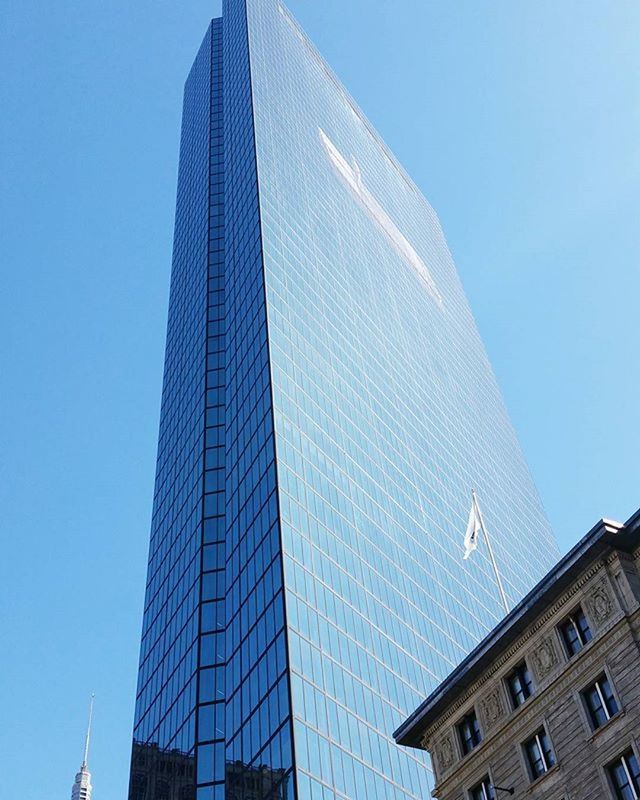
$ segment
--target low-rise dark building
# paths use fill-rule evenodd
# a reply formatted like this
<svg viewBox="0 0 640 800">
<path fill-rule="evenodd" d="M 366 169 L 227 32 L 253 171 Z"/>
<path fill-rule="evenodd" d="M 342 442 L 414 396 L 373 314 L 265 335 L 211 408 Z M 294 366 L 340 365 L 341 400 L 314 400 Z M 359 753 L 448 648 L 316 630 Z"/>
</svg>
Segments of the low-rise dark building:
<svg viewBox="0 0 640 800">
<path fill-rule="evenodd" d="M 195 800 L 195 759 L 193 754 L 184 753 L 176 749 L 170 750 L 163 749 L 154 744 L 134 742 L 128 800 Z"/>
<path fill-rule="evenodd" d="M 640 510 L 625 524 L 601 520 L 479 645 L 394 734 L 399 744 L 429 751 L 437 780 L 432 795 L 440 800 L 490 800 L 504 796 L 553 800 L 640 800 Z"/>
<path fill-rule="evenodd" d="M 218 787 L 201 790 L 196 794 L 196 761 L 193 755 L 176 750 L 161 749 L 155 744 L 147 744 L 135 742 L 133 748 L 131 773 L 128 800 L 197 800 L 219 800 L 287 800 L 286 770 L 278 769 L 274 770 L 265 765 L 250 766 L 238 761 L 227 763 L 225 769 L 225 783 Z"/>
</svg>

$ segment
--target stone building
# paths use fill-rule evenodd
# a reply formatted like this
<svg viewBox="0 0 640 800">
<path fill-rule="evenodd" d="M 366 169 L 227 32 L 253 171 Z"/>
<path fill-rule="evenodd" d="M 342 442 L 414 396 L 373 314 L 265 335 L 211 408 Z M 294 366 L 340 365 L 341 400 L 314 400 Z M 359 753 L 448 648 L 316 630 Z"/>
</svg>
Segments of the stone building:
<svg viewBox="0 0 640 800">
<path fill-rule="evenodd" d="M 440 800 L 492 800 L 503 797 L 567 800 L 640 800 L 640 510 L 625 525 L 603 520 L 584 537 L 475 649 L 394 734 L 398 744 L 429 751 L 437 780 L 432 795 Z"/>
</svg>

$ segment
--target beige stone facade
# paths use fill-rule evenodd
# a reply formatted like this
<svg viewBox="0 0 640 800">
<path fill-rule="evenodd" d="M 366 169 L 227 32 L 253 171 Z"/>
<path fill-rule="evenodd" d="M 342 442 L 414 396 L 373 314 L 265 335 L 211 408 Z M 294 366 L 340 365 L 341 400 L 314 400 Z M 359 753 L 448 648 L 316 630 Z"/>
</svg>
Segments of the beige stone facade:
<svg viewBox="0 0 640 800">
<path fill-rule="evenodd" d="M 398 743 L 429 750 L 437 780 L 433 794 L 439 800 L 466 800 L 507 797 L 511 789 L 513 798 L 544 798 L 548 800 L 601 800 L 605 798 L 640 798 L 640 776 L 633 772 L 640 762 L 640 511 L 625 525 L 603 521 L 582 540 L 403 725 L 396 733 Z M 479 741 L 465 754 L 465 734 L 459 723 L 475 713 Z"/>
</svg>

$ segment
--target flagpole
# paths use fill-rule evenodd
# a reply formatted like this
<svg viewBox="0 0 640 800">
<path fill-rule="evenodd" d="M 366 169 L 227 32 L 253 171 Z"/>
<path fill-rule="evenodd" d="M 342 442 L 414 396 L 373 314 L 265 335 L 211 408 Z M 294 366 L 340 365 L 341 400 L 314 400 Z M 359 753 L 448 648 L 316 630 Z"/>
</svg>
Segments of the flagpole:
<svg viewBox="0 0 640 800">
<path fill-rule="evenodd" d="M 473 504 L 479 520 L 485 539 L 494 571 L 502 602 L 506 612 L 509 613 L 510 609 L 499 572 L 491 544 L 491 543 L 477 499 L 475 488 L 472 492 Z"/>
</svg>

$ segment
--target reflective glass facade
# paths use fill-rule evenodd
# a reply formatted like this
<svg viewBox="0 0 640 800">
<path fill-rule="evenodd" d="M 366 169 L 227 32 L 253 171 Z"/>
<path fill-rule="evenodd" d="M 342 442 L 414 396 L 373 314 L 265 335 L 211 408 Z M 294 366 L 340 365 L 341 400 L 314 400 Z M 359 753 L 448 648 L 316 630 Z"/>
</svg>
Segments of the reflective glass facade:
<svg viewBox="0 0 640 800">
<path fill-rule="evenodd" d="M 390 734 L 504 613 L 485 547 L 464 562 L 462 543 L 473 487 L 477 492 L 509 599 L 514 603 L 556 562 L 557 550 L 506 412 L 435 213 L 278 0 L 225 0 L 222 19 L 212 22 L 186 85 L 162 416 L 134 739 L 130 800 L 151 800 L 140 764 L 146 753 L 180 752 L 174 763 L 193 764 L 194 782 L 180 785 L 181 799 L 282 798 L 334 800 L 423 798 L 430 792 L 427 760 L 396 747 Z"/>
<path fill-rule="evenodd" d="M 185 91 L 173 263 L 155 489 L 135 717 L 134 742 L 154 746 L 156 750 L 179 751 L 193 757 L 196 711 L 203 503 L 207 324 L 207 283 L 209 240 L 209 165 L 212 33 L 209 29 L 187 81 Z"/>
</svg>

